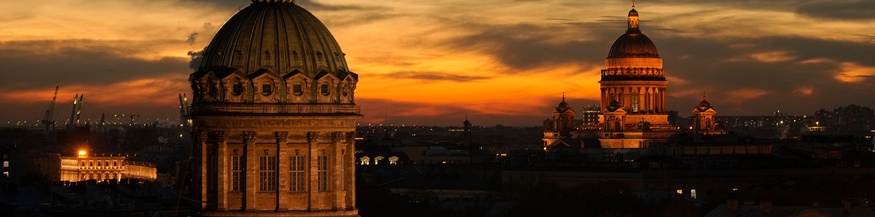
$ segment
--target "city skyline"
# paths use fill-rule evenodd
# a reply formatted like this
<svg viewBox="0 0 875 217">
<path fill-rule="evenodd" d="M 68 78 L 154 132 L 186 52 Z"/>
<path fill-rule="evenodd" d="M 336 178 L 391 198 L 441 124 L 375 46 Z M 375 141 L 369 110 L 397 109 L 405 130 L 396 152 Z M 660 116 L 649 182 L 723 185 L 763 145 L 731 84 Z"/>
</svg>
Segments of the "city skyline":
<svg viewBox="0 0 875 217">
<path fill-rule="evenodd" d="M 351 70 L 361 75 L 356 98 L 364 116 L 360 124 L 459 125 L 467 117 L 476 125 L 535 126 L 541 124 L 564 95 L 575 109 L 599 103 L 598 75 L 612 42 L 624 32 L 630 1 L 437 1 L 412 3 L 387 1 L 301 1 L 297 3 L 319 17 L 342 45 Z M 866 93 L 875 91 L 875 56 L 867 54 L 875 49 L 874 36 L 863 32 L 875 18 L 875 3 L 860 1 L 780 1 L 758 2 L 686 1 L 638 1 L 636 6 L 641 16 L 641 28 L 655 43 L 665 63 L 668 85 L 668 108 L 686 116 L 702 98 L 703 90 L 720 115 L 763 115 L 779 110 L 792 114 L 812 114 L 816 109 L 856 104 L 872 107 L 873 103 Z M 173 120 L 178 117 L 177 93 L 191 95 L 187 77 L 191 72 L 189 51 L 201 51 L 222 24 L 250 1 L 68 1 L 0 3 L 8 12 L 0 16 L 0 62 L 8 76 L 0 86 L 0 105 L 6 109 L 0 112 L 1 121 L 39 120 L 50 102 L 55 84 L 60 86 L 55 116 L 58 123 L 63 123 L 75 93 L 86 94 L 82 119 L 97 119 L 102 114 L 136 114 L 145 119 Z"/>
</svg>

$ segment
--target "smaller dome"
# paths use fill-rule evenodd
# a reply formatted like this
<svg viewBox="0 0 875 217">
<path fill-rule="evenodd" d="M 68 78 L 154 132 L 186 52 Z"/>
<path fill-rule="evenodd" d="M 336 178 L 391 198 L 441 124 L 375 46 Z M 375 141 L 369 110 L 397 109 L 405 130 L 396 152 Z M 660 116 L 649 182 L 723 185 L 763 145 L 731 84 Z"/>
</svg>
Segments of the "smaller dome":
<svg viewBox="0 0 875 217">
<path fill-rule="evenodd" d="M 711 107 L 710 103 L 706 100 L 702 100 L 698 105 L 698 107 Z"/>
<path fill-rule="evenodd" d="M 620 106 L 619 102 L 615 100 L 612 100 L 607 108 L 608 111 L 612 112 L 617 110 L 623 106 Z"/>
</svg>

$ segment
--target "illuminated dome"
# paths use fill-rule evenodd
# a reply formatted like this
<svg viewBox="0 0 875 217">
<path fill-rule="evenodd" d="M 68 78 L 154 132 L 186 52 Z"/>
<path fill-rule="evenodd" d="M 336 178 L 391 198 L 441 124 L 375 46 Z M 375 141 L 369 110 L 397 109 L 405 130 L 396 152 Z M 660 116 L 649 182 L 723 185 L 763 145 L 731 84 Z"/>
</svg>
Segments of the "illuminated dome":
<svg viewBox="0 0 875 217">
<path fill-rule="evenodd" d="M 629 24 L 627 31 L 614 42 L 609 53 L 608 58 L 658 58 L 659 56 L 655 45 L 648 37 L 641 33 L 638 24 L 638 13 L 634 8 L 629 12 L 628 19 Z"/>
</svg>

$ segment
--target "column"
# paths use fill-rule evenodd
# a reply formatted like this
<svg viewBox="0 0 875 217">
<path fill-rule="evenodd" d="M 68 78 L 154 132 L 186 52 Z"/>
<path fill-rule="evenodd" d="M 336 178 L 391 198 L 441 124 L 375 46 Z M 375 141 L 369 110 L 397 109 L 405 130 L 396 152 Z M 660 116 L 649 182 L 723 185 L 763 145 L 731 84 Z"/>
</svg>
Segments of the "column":
<svg viewBox="0 0 875 217">
<path fill-rule="evenodd" d="M 198 131 L 196 136 L 197 140 L 198 147 L 195 147 L 195 151 L 194 155 L 198 159 L 194 159 L 194 162 L 200 163 L 196 167 L 197 173 L 196 171 L 197 176 L 196 181 L 196 186 L 200 186 L 201 192 L 199 200 L 204 201 L 207 199 L 207 184 L 206 180 L 207 176 L 207 162 L 206 149 L 207 131 Z M 201 207 L 202 209 L 206 208 L 207 203 L 201 203 Z"/>
<path fill-rule="evenodd" d="M 215 180 L 218 181 L 217 186 L 217 210 L 228 210 L 227 199 L 227 194 L 229 186 L 229 182 L 228 165 L 225 163 L 228 162 L 227 148 L 227 144 L 224 132 L 223 131 L 220 135 L 216 135 L 217 152 L 216 157 L 217 161 L 216 163 L 217 177 Z"/>
<path fill-rule="evenodd" d="M 307 194 L 308 192 L 307 209 L 309 211 L 316 211 L 314 201 L 317 201 L 316 197 L 318 192 L 318 155 L 321 155 L 318 151 L 318 140 L 319 132 L 312 131 L 307 133 L 308 144 L 309 148 L 307 159 L 308 164 L 307 181 Z"/>
<path fill-rule="evenodd" d="M 331 163 L 330 167 L 331 169 L 329 173 L 332 178 L 331 182 L 331 187 L 330 189 L 334 198 L 333 208 L 335 211 L 343 209 L 345 202 L 345 196 L 343 190 L 343 183 L 345 176 L 341 173 L 346 172 L 341 168 L 344 166 L 342 157 L 345 151 L 344 147 L 344 143 L 346 143 L 346 132 L 333 132 L 333 142 L 330 159 Z"/>
<path fill-rule="evenodd" d="M 276 190 L 275 211 L 279 212 L 288 210 L 288 207 L 282 205 L 284 204 L 288 204 L 286 196 L 282 196 L 287 192 L 289 192 L 289 181 L 283 182 L 280 180 L 290 180 L 289 173 L 289 154 L 287 154 L 287 150 L 281 148 L 288 135 L 288 131 L 275 131 L 276 146 L 277 166 L 276 170 L 277 172 L 276 178 L 277 188 Z"/>
<path fill-rule="evenodd" d="M 256 132 L 252 131 L 244 131 L 242 135 L 244 144 L 242 160 L 241 164 L 244 166 L 244 170 L 241 185 L 245 187 L 242 192 L 242 210 L 247 211 L 255 211 L 257 208 L 257 203 L 258 181 L 258 156 L 255 144 L 256 138 Z"/>
</svg>

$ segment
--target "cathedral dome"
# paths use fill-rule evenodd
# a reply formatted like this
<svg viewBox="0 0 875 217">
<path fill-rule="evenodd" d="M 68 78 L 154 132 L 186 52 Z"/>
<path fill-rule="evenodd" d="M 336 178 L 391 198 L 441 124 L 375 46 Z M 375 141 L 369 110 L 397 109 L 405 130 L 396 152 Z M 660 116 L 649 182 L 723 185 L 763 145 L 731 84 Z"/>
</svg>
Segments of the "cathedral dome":
<svg viewBox="0 0 875 217">
<path fill-rule="evenodd" d="M 323 72 L 335 74 L 347 72 L 347 65 L 342 51 L 335 39 L 323 23 L 308 11 L 295 4 L 293 0 L 253 0 L 252 4 L 240 11 L 224 24 L 204 51 L 203 59 L 198 69 L 200 72 L 225 70 L 236 71 L 244 76 L 265 70 L 281 78 L 296 70 L 303 73 L 309 77 L 314 77 Z"/>
<path fill-rule="evenodd" d="M 658 58 L 659 56 L 655 45 L 649 38 L 640 32 L 638 13 L 634 8 L 628 14 L 628 30 L 614 42 L 609 53 L 608 58 Z"/>
<path fill-rule="evenodd" d="M 648 37 L 640 33 L 626 33 L 618 38 L 612 45 L 608 58 L 658 58 L 659 56 L 655 45 Z"/>
</svg>

